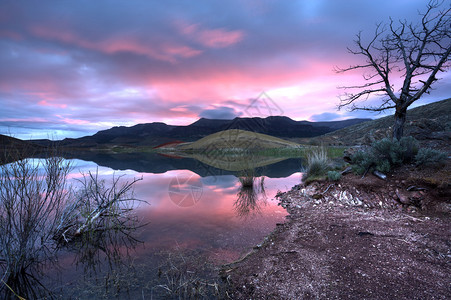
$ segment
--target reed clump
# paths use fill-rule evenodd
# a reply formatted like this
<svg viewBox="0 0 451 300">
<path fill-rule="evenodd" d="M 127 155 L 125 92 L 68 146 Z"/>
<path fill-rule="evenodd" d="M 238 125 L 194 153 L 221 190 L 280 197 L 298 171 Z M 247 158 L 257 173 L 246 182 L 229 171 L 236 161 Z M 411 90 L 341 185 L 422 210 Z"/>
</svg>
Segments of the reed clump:
<svg viewBox="0 0 451 300">
<path fill-rule="evenodd" d="M 58 251 L 78 238 L 97 232 L 103 232 L 111 230 L 121 231 L 129 235 L 136 223 L 130 208 L 123 204 L 133 199 L 132 186 L 138 179 L 123 184 L 119 184 L 119 178 L 113 179 L 112 185 L 108 187 L 95 175 L 90 173 L 84 176 L 81 182 L 81 188 L 76 189 L 68 182 L 68 176 L 72 169 L 71 163 L 59 156 L 51 156 L 44 159 L 21 158 L 16 160 L 10 159 L 11 163 L 0 165 L 0 299 L 17 299 L 18 295 L 27 299 L 44 298 L 48 297 L 50 292 L 40 283 L 44 266 L 57 262 Z"/>
</svg>

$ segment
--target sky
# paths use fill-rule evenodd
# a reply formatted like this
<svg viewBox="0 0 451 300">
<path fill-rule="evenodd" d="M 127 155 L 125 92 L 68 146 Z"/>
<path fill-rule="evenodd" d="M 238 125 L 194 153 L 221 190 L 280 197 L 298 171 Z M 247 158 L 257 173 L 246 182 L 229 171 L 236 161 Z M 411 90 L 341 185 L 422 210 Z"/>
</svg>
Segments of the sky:
<svg viewBox="0 0 451 300">
<path fill-rule="evenodd" d="M 356 34 L 361 30 L 363 38 L 371 38 L 377 22 L 387 22 L 389 18 L 415 21 L 419 19 L 418 10 L 424 11 L 427 0 L 331 0 L 271 1 L 267 0 L 227 1 L 163 1 L 137 0 L 17 1 L 1 0 L 0 6 L 0 133 L 23 139 L 82 137 L 115 126 L 131 126 L 139 123 L 162 122 L 174 125 L 187 125 L 202 117 L 228 119 L 259 116 L 284 115 L 296 120 L 329 121 L 360 117 L 380 117 L 366 112 L 337 111 L 339 96 L 344 91 L 336 88 L 362 82 L 362 73 L 335 74 L 334 67 L 344 67 L 363 62 L 361 57 L 347 53 L 347 47 L 352 47 Z M 449 72 L 440 75 L 433 91 L 414 105 L 420 105 L 448 98 L 451 93 L 451 76 Z"/>
</svg>

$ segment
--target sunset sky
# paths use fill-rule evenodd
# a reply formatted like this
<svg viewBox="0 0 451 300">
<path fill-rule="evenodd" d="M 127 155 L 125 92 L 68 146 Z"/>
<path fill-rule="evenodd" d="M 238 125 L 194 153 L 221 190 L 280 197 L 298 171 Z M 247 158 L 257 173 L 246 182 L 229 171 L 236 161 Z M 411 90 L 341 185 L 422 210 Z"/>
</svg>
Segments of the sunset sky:
<svg viewBox="0 0 451 300">
<path fill-rule="evenodd" d="M 335 74 L 333 68 L 362 62 L 361 58 L 348 53 L 346 47 L 351 46 L 356 33 L 363 31 L 363 37 L 371 38 L 377 22 L 387 21 L 389 16 L 395 19 L 418 20 L 418 10 L 424 11 L 427 0 L 380 0 L 228 1 L 100 1 L 13 1 L 1 0 L 0 5 L 0 134 L 8 134 L 22 139 L 79 137 L 93 134 L 97 131 L 120 125 L 130 126 L 138 123 L 161 122 L 177 125 L 187 125 L 201 117 L 228 119 L 251 116 L 249 107 L 263 93 L 276 108 L 269 111 L 259 110 L 260 116 L 264 117 L 272 114 L 285 115 L 297 120 L 323 121 L 360 117 L 379 117 L 361 112 L 337 111 L 338 95 L 343 92 L 336 87 L 361 82 L 361 73 Z M 437 83 L 434 90 L 416 105 L 449 98 L 451 93 L 451 76 L 449 72 L 438 76 L 443 79 Z"/>
</svg>

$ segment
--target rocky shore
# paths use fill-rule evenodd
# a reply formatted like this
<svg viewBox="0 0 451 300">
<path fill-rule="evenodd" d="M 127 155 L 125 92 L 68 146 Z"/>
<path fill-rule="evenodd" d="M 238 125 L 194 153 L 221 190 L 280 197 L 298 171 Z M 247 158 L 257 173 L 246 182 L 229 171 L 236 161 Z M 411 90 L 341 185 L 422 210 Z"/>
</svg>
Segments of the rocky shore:
<svg viewBox="0 0 451 300">
<path fill-rule="evenodd" d="M 419 170 L 408 166 L 399 169 L 383 180 L 368 174 L 365 178 L 351 174 L 346 175 L 338 182 L 317 182 L 307 186 L 301 184 L 294 187 L 289 191 L 278 195 L 281 204 L 289 213 L 287 222 L 278 225 L 274 232 L 246 258 L 223 268 L 222 276 L 229 283 L 232 299 L 449 299 L 451 292 L 451 165 L 449 158 L 445 167 L 438 169 L 431 168 Z"/>
</svg>

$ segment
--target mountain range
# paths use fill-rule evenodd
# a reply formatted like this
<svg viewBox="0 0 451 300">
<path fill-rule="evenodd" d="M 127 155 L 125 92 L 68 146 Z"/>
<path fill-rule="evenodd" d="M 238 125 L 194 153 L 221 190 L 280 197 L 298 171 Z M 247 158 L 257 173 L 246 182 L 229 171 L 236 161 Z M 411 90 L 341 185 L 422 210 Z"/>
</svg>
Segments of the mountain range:
<svg viewBox="0 0 451 300">
<path fill-rule="evenodd" d="M 261 133 L 281 138 L 292 138 L 313 137 L 321 135 L 343 128 L 371 120 L 372 119 L 352 119 L 340 121 L 322 122 L 296 121 L 288 117 L 280 116 L 271 116 L 264 118 L 236 118 L 232 120 L 210 119 L 202 118 L 192 124 L 185 126 L 170 125 L 159 122 L 139 124 L 130 127 L 120 126 L 100 131 L 93 135 L 75 139 L 67 138 L 57 143 L 61 146 L 83 148 L 100 147 L 110 145 L 143 146 L 157 146 L 164 143 L 176 141 L 191 142 L 217 132 L 232 129 L 239 129 Z M 34 144 L 45 145 L 51 142 L 48 140 L 33 140 Z"/>
</svg>

